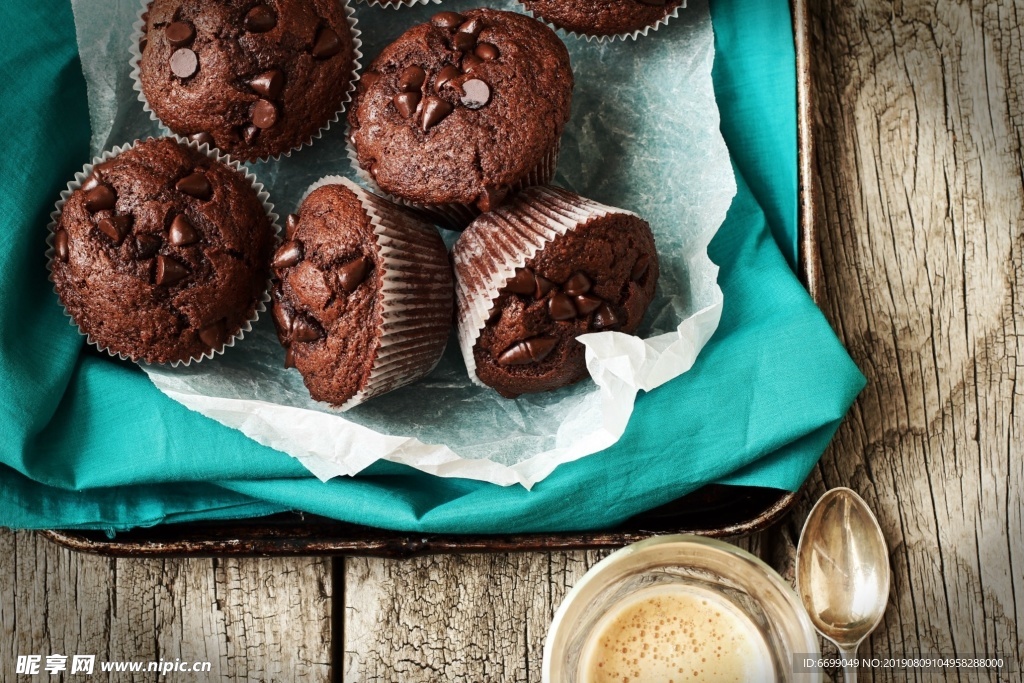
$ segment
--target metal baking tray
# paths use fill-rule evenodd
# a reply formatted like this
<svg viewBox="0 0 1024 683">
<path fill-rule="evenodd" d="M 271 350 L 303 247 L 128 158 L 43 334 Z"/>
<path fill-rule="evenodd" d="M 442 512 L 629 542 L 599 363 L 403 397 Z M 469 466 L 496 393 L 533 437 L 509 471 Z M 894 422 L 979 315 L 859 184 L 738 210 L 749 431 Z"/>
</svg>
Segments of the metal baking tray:
<svg viewBox="0 0 1024 683">
<path fill-rule="evenodd" d="M 49 540 L 74 550 L 110 556 L 223 556 L 352 555 L 398 557 L 437 553 L 542 551 L 620 547 L 656 534 L 687 533 L 716 537 L 743 535 L 760 531 L 779 521 L 793 505 L 799 493 L 757 487 L 709 485 L 672 502 L 632 518 L 614 528 L 579 532 L 491 535 L 419 534 L 383 530 L 301 513 L 283 513 L 256 519 L 167 524 L 120 533 L 111 539 L 102 531 L 45 530 L 40 533 Z M 819 184 L 814 172 L 814 146 L 810 79 L 809 22 L 807 0 L 791 0 L 796 50 L 798 114 L 799 224 L 798 256 L 800 278 L 817 304 L 821 295 L 821 265 L 817 234 Z"/>
</svg>

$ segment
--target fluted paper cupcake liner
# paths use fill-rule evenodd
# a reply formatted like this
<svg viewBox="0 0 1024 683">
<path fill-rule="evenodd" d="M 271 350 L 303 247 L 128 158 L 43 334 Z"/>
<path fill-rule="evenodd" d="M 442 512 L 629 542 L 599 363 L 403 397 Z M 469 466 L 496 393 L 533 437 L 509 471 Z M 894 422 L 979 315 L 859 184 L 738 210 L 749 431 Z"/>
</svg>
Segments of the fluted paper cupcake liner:
<svg viewBox="0 0 1024 683">
<path fill-rule="evenodd" d="M 393 202 L 409 208 L 428 217 L 442 226 L 454 230 L 462 230 L 483 212 L 473 204 L 458 203 L 434 204 L 427 204 L 411 201 L 386 192 L 378 185 L 370 173 L 361 167 L 353 142 L 350 127 L 346 142 L 346 151 L 358 178 L 372 190 Z M 518 192 L 524 188 L 539 185 L 546 185 L 552 181 L 557 167 L 561 140 L 559 139 L 552 148 L 528 174 L 510 187 L 510 194 Z"/>
<path fill-rule="evenodd" d="M 460 348 L 470 379 L 479 386 L 485 386 L 477 376 L 473 349 L 492 312 L 492 306 L 504 287 L 527 262 L 554 240 L 593 219 L 615 214 L 636 215 L 629 211 L 606 206 L 555 187 L 527 187 L 511 202 L 485 215 L 462 234 L 452 250 L 455 275 L 457 330 Z"/>
<path fill-rule="evenodd" d="M 185 360 L 177 360 L 166 364 L 154 363 L 114 350 L 100 343 L 78 325 L 59 297 L 53 275 L 53 261 L 55 250 L 53 242 L 58 222 L 65 204 L 72 193 L 80 188 L 85 180 L 91 175 L 94 167 L 133 148 L 144 140 L 137 140 L 129 144 L 121 145 L 105 151 L 84 166 L 62 192 L 50 216 L 51 220 L 47 228 L 46 251 L 48 278 L 69 322 L 86 339 L 87 343 L 112 357 L 148 365 L 169 365 L 173 367 L 186 366 L 224 353 L 226 349 L 232 347 L 252 330 L 253 325 L 266 310 L 266 305 L 270 300 L 271 279 L 267 280 L 263 292 L 257 301 L 253 311 L 237 332 L 218 348 L 211 349 L 198 356 L 193 356 Z M 251 185 L 271 222 L 276 241 L 281 231 L 278 221 L 279 216 L 274 211 L 274 206 L 269 200 L 269 194 L 255 176 L 239 162 L 205 143 L 201 144 L 173 134 L 173 139 L 236 171 Z M 145 140 L 157 139 L 152 137 Z"/>
<path fill-rule="evenodd" d="M 356 89 L 361 67 L 362 51 L 361 31 L 357 27 L 358 22 L 353 6 L 346 0 L 336 0 L 344 5 L 346 15 L 353 41 L 353 60 L 352 73 L 348 89 L 343 96 L 338 108 L 333 115 L 319 130 L 291 149 L 274 155 L 270 155 L 244 160 L 250 162 L 264 162 L 272 159 L 276 161 L 289 156 L 306 146 L 310 146 L 332 127 L 333 123 L 337 123 L 351 101 Z M 145 21 L 144 16 L 153 0 L 142 0 L 140 9 L 133 27 L 130 48 L 130 75 L 137 98 L 142 104 L 144 110 L 166 135 L 179 136 L 162 122 L 150 106 L 142 88 L 140 73 L 142 55 L 138 45 L 144 36 Z"/>
<path fill-rule="evenodd" d="M 640 36 L 646 36 L 651 32 L 658 30 L 672 19 L 676 18 L 681 10 L 686 8 L 688 0 L 684 0 L 669 13 L 654 23 L 634 31 L 620 34 L 606 35 L 589 34 L 570 30 L 563 28 L 525 7 L 525 3 L 519 0 L 533 17 L 564 36 L 599 43 L 612 42 L 616 40 L 635 40 Z"/>
<path fill-rule="evenodd" d="M 452 305 L 452 275 L 446 252 L 435 229 L 385 199 L 368 192 L 349 179 L 337 176 L 326 176 L 310 186 L 303 195 L 302 200 L 315 190 L 326 185 L 341 185 L 355 194 L 369 219 L 376 237 L 376 246 L 382 262 L 382 283 L 380 291 L 381 319 L 377 351 L 366 385 L 338 409 L 346 411 L 372 398 L 409 384 L 429 374 L 442 358 L 451 327 Z"/>
<path fill-rule="evenodd" d="M 387 0 L 383 2 L 379 0 L 356 0 L 369 6 L 375 6 L 387 9 L 398 9 L 404 7 L 412 7 L 417 5 L 440 4 L 442 0 Z"/>
</svg>

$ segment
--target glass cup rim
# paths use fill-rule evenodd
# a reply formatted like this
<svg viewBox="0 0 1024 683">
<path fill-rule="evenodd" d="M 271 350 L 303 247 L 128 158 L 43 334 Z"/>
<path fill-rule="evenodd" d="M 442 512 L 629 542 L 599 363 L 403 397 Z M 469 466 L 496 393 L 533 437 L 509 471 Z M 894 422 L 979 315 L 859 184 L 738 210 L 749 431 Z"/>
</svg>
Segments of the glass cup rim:
<svg viewBox="0 0 1024 683">
<path fill-rule="evenodd" d="M 544 644 L 542 667 L 542 683 L 559 683 L 551 679 L 551 668 L 553 664 L 553 646 L 573 605 L 591 584 L 603 580 L 609 582 L 617 578 L 616 573 L 624 575 L 618 567 L 627 559 L 633 559 L 638 555 L 666 545 L 695 546 L 708 551 L 724 553 L 754 566 L 760 575 L 782 593 L 792 609 L 802 632 L 808 636 L 808 643 L 814 643 L 820 652 L 817 633 L 799 597 L 793 587 L 780 576 L 772 567 L 756 556 L 736 546 L 721 540 L 688 534 L 657 535 L 620 548 L 591 567 L 575 584 L 562 601 L 555 613 Z M 818 677 L 812 676 L 810 680 L 821 680 L 819 671 Z"/>
</svg>

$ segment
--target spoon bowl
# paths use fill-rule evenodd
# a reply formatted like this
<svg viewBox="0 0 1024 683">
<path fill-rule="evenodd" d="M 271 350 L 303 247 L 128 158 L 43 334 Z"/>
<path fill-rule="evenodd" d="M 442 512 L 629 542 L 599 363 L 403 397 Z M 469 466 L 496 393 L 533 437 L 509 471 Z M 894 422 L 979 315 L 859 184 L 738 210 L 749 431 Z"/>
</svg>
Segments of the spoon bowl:
<svg viewBox="0 0 1024 683">
<path fill-rule="evenodd" d="M 844 660 L 855 657 L 859 645 L 880 623 L 888 601 L 891 578 L 887 547 L 877 520 L 863 499 L 849 488 L 835 488 L 823 495 L 811 510 L 801 533 L 797 551 L 796 572 L 797 591 L 817 631 L 837 645 Z M 855 681 L 856 671 L 851 667 L 844 667 L 847 683 Z"/>
</svg>

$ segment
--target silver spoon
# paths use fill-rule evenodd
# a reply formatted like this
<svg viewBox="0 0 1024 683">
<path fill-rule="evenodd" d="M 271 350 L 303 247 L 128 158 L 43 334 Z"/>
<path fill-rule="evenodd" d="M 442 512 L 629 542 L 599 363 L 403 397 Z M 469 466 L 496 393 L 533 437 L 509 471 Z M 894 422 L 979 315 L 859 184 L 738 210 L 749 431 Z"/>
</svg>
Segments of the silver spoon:
<svg viewBox="0 0 1024 683">
<path fill-rule="evenodd" d="M 797 590 L 817 631 L 837 646 L 842 659 L 847 661 L 844 671 L 846 683 L 856 683 L 857 668 L 850 660 L 854 659 L 860 644 L 879 624 L 886 608 L 890 589 L 890 572 L 887 547 L 878 522 L 864 500 L 848 488 L 835 488 L 825 493 L 812 508 L 802 530 L 797 550 L 796 571 Z"/>
</svg>

